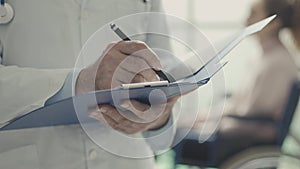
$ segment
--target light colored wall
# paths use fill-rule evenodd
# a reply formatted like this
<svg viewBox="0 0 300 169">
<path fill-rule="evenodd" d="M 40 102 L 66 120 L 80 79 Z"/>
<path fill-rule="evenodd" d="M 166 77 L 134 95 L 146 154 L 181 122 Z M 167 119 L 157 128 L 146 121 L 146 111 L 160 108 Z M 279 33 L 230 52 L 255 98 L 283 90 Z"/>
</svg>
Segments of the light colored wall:
<svg viewBox="0 0 300 169">
<path fill-rule="evenodd" d="M 211 41 L 212 45 L 218 49 L 222 45 L 241 29 L 244 27 L 244 23 L 249 13 L 249 7 L 252 0 L 228 0 L 224 1 L 216 0 L 163 0 L 164 5 L 167 13 L 185 19 L 193 24 L 200 29 L 201 32 Z M 250 37 L 246 39 L 228 55 L 225 59 L 230 61 L 223 71 L 225 80 L 226 91 L 229 93 L 234 93 L 242 86 L 247 73 L 252 68 L 251 61 L 260 55 L 260 49 L 254 37 Z M 220 93 L 217 93 L 213 90 L 211 85 L 207 85 L 198 89 L 201 94 L 201 103 L 199 103 L 203 111 L 207 110 L 211 107 L 212 99 L 213 97 L 222 100 L 224 96 Z M 179 24 L 171 27 L 171 31 L 178 32 L 185 32 L 189 40 L 197 43 L 199 39 L 195 39 L 193 35 L 186 30 L 185 27 Z M 182 57 L 187 51 L 177 47 L 175 49 L 175 53 Z"/>
</svg>

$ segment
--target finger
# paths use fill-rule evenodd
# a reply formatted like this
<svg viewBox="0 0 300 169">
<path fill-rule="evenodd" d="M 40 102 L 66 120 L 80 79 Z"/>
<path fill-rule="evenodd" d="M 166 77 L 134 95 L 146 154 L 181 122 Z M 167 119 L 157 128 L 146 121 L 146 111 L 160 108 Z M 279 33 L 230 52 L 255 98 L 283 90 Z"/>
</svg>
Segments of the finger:
<svg viewBox="0 0 300 169">
<path fill-rule="evenodd" d="M 157 70 L 160 70 L 162 67 L 159 60 L 157 56 L 144 42 L 138 41 L 119 41 L 115 46 L 116 49 L 120 50 L 120 52 L 121 52 L 128 55 L 132 55 L 132 54 L 141 58 L 146 61 L 148 65 Z"/>
<path fill-rule="evenodd" d="M 160 81 L 160 79 L 158 75 L 152 70 L 154 69 L 148 69 L 143 71 L 142 71 L 137 74 L 141 75 L 145 80 L 146 81 L 151 82 L 156 81 Z"/>
<path fill-rule="evenodd" d="M 102 62 L 96 63 L 99 64 L 94 66 L 97 68 L 96 71 L 95 83 L 97 87 L 96 89 L 102 90 L 105 89 L 113 88 L 119 86 L 120 84 L 117 79 L 112 79 L 113 77 L 113 75 L 116 69 L 120 63 L 126 56 L 118 51 L 114 50 L 110 50 L 104 57 L 101 61 Z"/>
<path fill-rule="evenodd" d="M 123 118 L 124 117 L 122 115 L 117 115 L 117 117 L 118 117 L 122 116 L 122 118 L 117 118 L 117 121 L 114 115 L 112 117 L 112 114 L 116 113 L 116 114 L 118 113 L 117 109 L 116 109 L 109 105 L 101 105 L 102 109 L 100 108 L 98 112 L 102 112 L 100 113 L 102 116 L 103 120 L 107 126 L 109 126 L 114 129 L 118 131 L 122 132 L 126 134 L 133 134 L 139 132 L 145 131 L 149 128 L 149 124 L 151 123 L 142 123 L 133 121 L 129 119 Z M 103 107 L 108 108 L 108 110 L 104 111 Z M 99 120 L 99 116 L 95 116 L 98 118 Z M 141 121 L 141 119 L 138 120 Z M 132 115 L 131 112 L 130 114 Z M 131 117 L 132 119 L 132 116 Z"/>
<path fill-rule="evenodd" d="M 169 97 L 168 102 L 175 102 L 181 97 L 179 96 L 174 96 L 170 98 Z"/>
<path fill-rule="evenodd" d="M 138 118 L 135 114 L 129 111 L 121 111 L 121 110 L 109 105 L 100 105 L 99 108 L 100 106 L 99 112 L 100 112 L 104 115 L 108 116 L 118 123 L 124 123 L 129 124 L 133 122 L 139 122 L 143 119 Z"/>
<path fill-rule="evenodd" d="M 147 81 L 142 75 L 138 74 L 136 75 L 135 75 L 133 79 L 131 78 L 126 78 L 126 76 L 120 77 L 114 77 L 112 80 L 112 88 L 117 87 L 123 84 L 136 83 L 145 82 Z"/>
<path fill-rule="evenodd" d="M 123 101 L 120 106 L 128 110 L 137 116 L 140 120 L 136 122 L 143 123 L 148 123 L 158 118 L 161 113 L 163 113 L 164 109 L 165 108 L 160 105 L 158 105 L 152 106 L 150 109 L 150 106 L 134 100 L 125 100 L 127 101 Z"/>
<path fill-rule="evenodd" d="M 103 60 L 102 58 L 101 63 L 106 64 L 107 62 L 111 64 L 107 66 L 113 67 L 112 66 L 112 65 L 116 66 L 120 64 L 128 55 L 125 54 L 121 52 L 113 47 L 114 48 L 112 48 L 105 54 Z"/>
<path fill-rule="evenodd" d="M 143 76 L 140 75 L 132 72 L 125 69 L 120 66 L 121 67 L 118 67 L 113 76 L 113 81 L 118 81 L 122 82 L 126 84 L 133 82 L 135 78 L 139 80 L 141 81 L 139 82 L 143 82 L 146 81 Z"/>
<path fill-rule="evenodd" d="M 124 118 L 125 119 L 123 119 L 118 123 L 118 127 L 121 128 L 125 129 L 129 129 L 133 127 L 132 124 L 136 122 L 134 122 L 129 120 Z"/>
<path fill-rule="evenodd" d="M 181 96 L 176 96 L 172 97 L 167 100 L 167 104 L 170 105 L 174 105 L 180 97 Z"/>
<path fill-rule="evenodd" d="M 121 81 L 125 82 L 125 81 L 129 83 L 134 83 L 147 82 L 160 81 L 160 80 L 157 74 L 151 69 L 144 70 L 140 72 L 136 73 L 134 73 L 130 71 L 126 70 L 126 68 L 120 68 L 123 70 L 118 70 L 116 73 L 116 78 L 117 78 Z"/>
<path fill-rule="evenodd" d="M 130 55 L 131 56 L 127 56 L 120 64 L 120 65 L 122 68 L 127 70 L 131 72 L 138 72 L 148 69 L 153 69 L 147 64 L 148 63 L 144 61 L 146 60 L 141 59 L 141 58 Z"/>
<path fill-rule="evenodd" d="M 134 111 L 138 111 L 136 115 L 139 116 L 143 115 L 145 111 L 147 111 L 150 107 L 149 105 L 141 103 L 137 101 L 133 100 L 126 100 L 122 102 L 120 106 L 123 108 L 127 109 L 125 110 Z"/>
<path fill-rule="evenodd" d="M 125 119 L 118 111 L 117 109 L 109 105 L 102 105 L 100 106 L 99 107 L 99 111 L 104 115 L 109 117 L 114 120 L 114 121 L 118 123 L 124 121 Z"/>
<path fill-rule="evenodd" d="M 107 52 L 113 48 L 113 47 L 118 43 L 114 41 L 110 43 L 109 43 L 105 49 L 104 48 L 103 54 L 107 53 Z"/>
<path fill-rule="evenodd" d="M 114 81 L 113 86 L 118 86 L 119 82 L 118 81 L 124 82 L 126 83 L 135 82 L 155 81 L 159 81 L 159 78 L 153 70 L 149 66 L 145 61 L 139 58 L 131 56 L 126 56 L 117 52 L 118 51 L 111 51 L 106 57 L 103 61 L 102 68 L 109 72 L 113 73 L 113 83 Z M 106 64 L 109 62 L 111 64 Z M 106 76 L 104 75 L 100 74 L 102 75 L 100 76 Z M 114 70 L 115 68 L 116 66 L 116 70 Z M 123 60 L 122 62 L 120 61 Z"/>
<path fill-rule="evenodd" d="M 132 80 L 131 83 L 135 83 L 146 82 L 147 80 L 140 74 L 136 74 Z"/>
<path fill-rule="evenodd" d="M 103 116 L 105 121 L 107 125 L 111 127 L 112 128 L 117 130 L 118 128 L 118 123 L 111 118 L 110 116 L 104 115 Z"/>
<path fill-rule="evenodd" d="M 112 48 L 118 43 L 116 42 L 111 42 L 111 43 L 107 45 L 105 49 L 103 50 L 102 54 L 97 60 L 94 64 L 95 64 L 99 65 L 103 58 L 102 56 L 106 56 L 111 50 L 112 52 Z"/>
<path fill-rule="evenodd" d="M 121 76 L 121 74 L 117 76 L 114 76 L 112 80 L 112 86 L 115 87 L 119 86 L 123 84 L 138 83 L 142 82 L 146 82 L 150 80 L 146 80 L 142 75 L 138 74 L 136 74 L 132 79 L 132 76 L 125 73 L 124 72 Z M 157 81 L 156 79 L 158 78 L 154 78 L 153 81 Z"/>
<path fill-rule="evenodd" d="M 159 80 L 159 79 L 157 75 L 153 70 L 143 59 L 137 57 L 131 56 L 127 56 L 124 61 L 120 64 L 120 66 L 122 69 L 132 73 L 132 74 L 136 74 L 137 73 L 144 77 L 145 80 L 148 81 L 155 81 Z"/>
<path fill-rule="evenodd" d="M 127 134 L 131 134 L 138 130 L 140 129 L 138 128 L 143 129 L 138 125 L 139 124 L 132 121 L 125 119 L 125 120 L 119 123 L 118 122 L 117 129 L 120 131 Z"/>
<path fill-rule="evenodd" d="M 149 65 L 143 60 L 142 59 L 131 56 L 129 56 L 120 64 L 119 68 L 122 70 L 117 70 L 121 72 L 126 70 L 131 77 L 128 78 L 132 79 L 137 78 L 132 82 L 136 82 L 153 81 L 157 81 L 161 80 L 159 78 L 153 69 L 149 67 Z M 142 76 L 143 78 L 141 79 L 137 76 Z M 117 73 L 120 74 L 122 73 Z M 135 77 L 136 76 L 138 77 Z"/>
<path fill-rule="evenodd" d="M 122 132 L 126 134 L 133 134 L 141 131 L 145 131 L 147 128 L 147 126 L 143 124 L 139 123 L 133 122 L 124 118 L 119 121 L 114 120 L 111 115 L 103 114 L 103 117 L 107 125 L 116 130 Z"/>
<path fill-rule="evenodd" d="M 99 110 L 100 109 L 96 108 L 92 110 L 89 110 L 88 116 L 91 118 L 93 118 L 97 120 L 106 124 L 106 122 L 103 116 Z"/>
</svg>

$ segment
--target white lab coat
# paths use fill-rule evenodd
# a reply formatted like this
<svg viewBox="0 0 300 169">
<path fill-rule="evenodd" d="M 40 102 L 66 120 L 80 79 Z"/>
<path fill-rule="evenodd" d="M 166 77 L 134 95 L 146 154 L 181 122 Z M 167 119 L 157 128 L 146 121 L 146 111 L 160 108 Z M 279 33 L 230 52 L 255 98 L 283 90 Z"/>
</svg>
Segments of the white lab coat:
<svg viewBox="0 0 300 169">
<path fill-rule="evenodd" d="M 152 0 L 148 2 L 141 0 L 109 0 L 105 1 L 95 0 L 8 0 L 15 10 L 15 16 L 12 22 L 6 25 L 0 25 L 0 39 L 4 47 L 2 63 L 0 70 L 0 125 L 5 123 L 8 120 L 20 114 L 25 113 L 43 106 L 46 100 L 55 94 L 62 86 L 66 77 L 70 70 L 74 66 L 75 60 L 81 48 L 90 35 L 102 26 L 107 23 L 122 16 L 138 12 L 153 11 L 160 11 L 160 0 Z M 4 131 L 0 133 L 0 168 L 11 169 L 47 169 L 54 168 L 58 169 L 107 168 L 153 168 L 154 164 L 153 158 L 141 159 L 134 159 L 119 157 L 111 154 L 101 149 L 89 139 L 79 125 L 72 125 L 34 129 L 30 129 L 11 131 Z M 110 140 L 112 144 L 123 144 L 115 140 Z M 146 151 L 150 151 L 149 145 L 145 143 L 145 147 Z"/>
</svg>

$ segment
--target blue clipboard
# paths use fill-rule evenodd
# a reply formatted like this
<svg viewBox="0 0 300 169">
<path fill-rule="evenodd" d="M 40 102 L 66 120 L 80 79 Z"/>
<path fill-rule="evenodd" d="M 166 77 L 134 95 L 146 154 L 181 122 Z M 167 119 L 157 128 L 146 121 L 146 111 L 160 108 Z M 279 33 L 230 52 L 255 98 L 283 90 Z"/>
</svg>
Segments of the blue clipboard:
<svg viewBox="0 0 300 169">
<path fill-rule="evenodd" d="M 88 108 L 97 104 L 113 104 L 115 105 L 128 98 L 138 100 L 145 103 L 149 103 L 149 95 L 152 101 L 159 103 L 164 102 L 168 98 L 190 92 L 198 88 L 203 85 L 207 84 L 212 77 L 228 63 L 226 62 L 222 64 L 219 62 L 236 46 L 246 37 L 261 30 L 277 16 L 275 15 L 245 28 L 219 52 L 195 73 L 176 82 L 164 85 L 132 88 L 127 89 L 123 88 L 119 88 L 108 90 L 103 90 L 84 94 L 68 98 L 52 104 L 14 118 L 8 121 L 0 127 L 0 131 L 5 130 L 10 130 L 30 128 L 77 124 L 79 123 L 77 111 L 76 113 L 74 105 L 79 103 L 81 108 L 86 111 L 79 112 L 80 118 L 80 122 L 98 122 L 95 120 L 88 117 L 87 112 Z"/>
</svg>

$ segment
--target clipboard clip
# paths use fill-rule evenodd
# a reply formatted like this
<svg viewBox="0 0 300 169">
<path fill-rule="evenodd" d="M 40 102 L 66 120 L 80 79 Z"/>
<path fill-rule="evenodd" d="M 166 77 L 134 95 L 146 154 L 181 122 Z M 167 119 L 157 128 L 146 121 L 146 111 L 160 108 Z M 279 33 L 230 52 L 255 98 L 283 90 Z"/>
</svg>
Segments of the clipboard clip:
<svg viewBox="0 0 300 169">
<path fill-rule="evenodd" d="M 156 86 L 154 87 L 161 86 L 168 86 L 169 84 L 169 82 L 167 81 L 156 81 L 152 82 L 143 82 L 139 83 L 123 84 L 122 83 L 121 88 L 125 89 L 138 88 L 152 87 Z"/>
</svg>

